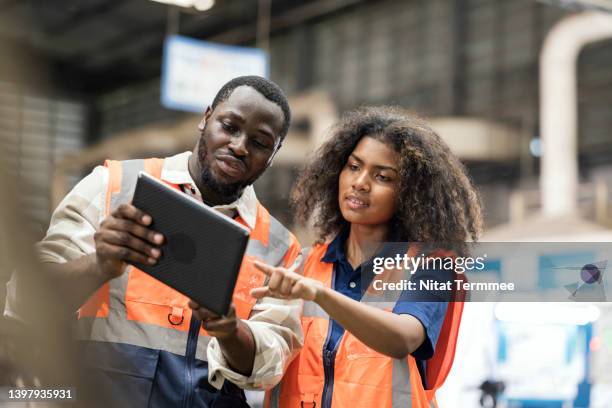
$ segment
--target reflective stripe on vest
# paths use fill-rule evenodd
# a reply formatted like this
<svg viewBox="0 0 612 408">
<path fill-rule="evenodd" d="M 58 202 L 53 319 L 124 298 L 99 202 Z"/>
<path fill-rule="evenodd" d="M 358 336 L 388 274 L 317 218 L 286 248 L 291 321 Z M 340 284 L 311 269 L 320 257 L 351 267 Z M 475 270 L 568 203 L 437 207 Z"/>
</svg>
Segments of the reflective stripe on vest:
<svg viewBox="0 0 612 408">
<path fill-rule="evenodd" d="M 188 298 L 134 267 L 128 266 L 126 272 L 117 278 L 112 279 L 95 292 L 80 309 L 77 331 L 79 339 L 123 343 L 171 352 L 180 355 L 185 355 L 192 311 L 187 305 Z M 249 317 L 255 300 L 249 293 L 250 289 L 262 285 L 265 276 L 251 264 L 255 258 L 271 264 L 287 266 L 284 262 L 293 262 L 293 259 L 285 259 L 287 252 L 297 240 L 258 203 L 255 227 L 252 231 L 234 293 L 233 300 L 238 317 L 245 319 Z M 160 179 L 164 159 L 146 159 L 147 160 L 108 161 L 104 164 L 109 168 L 109 178 L 104 211 L 105 216 L 120 205 L 131 201 L 139 171 L 144 171 Z M 201 327 L 195 357 L 205 361 L 207 345 L 210 339 Z"/>
<path fill-rule="evenodd" d="M 361 342 L 349 332 L 345 332 L 337 349 L 334 367 L 334 385 L 331 402 L 332 408 L 348 406 L 365 406 L 415 408 L 436 407 L 434 392 L 442 383 L 436 383 L 432 390 L 424 390 L 415 358 L 410 355 L 405 359 L 394 359 L 376 352 Z M 291 364 L 281 382 L 266 394 L 265 403 L 267 407 L 278 407 L 313 406 L 320 407 L 324 383 L 324 377 L 322 349 L 328 334 L 329 326 L 329 316 L 316 302 L 304 301 L 302 321 L 305 333 L 304 346 L 300 354 Z M 327 249 L 327 244 L 316 246 L 304 260 L 304 276 L 318 280 L 330 288 L 333 272 L 333 264 L 321 261 Z M 393 295 L 380 296 L 371 286 L 364 293 L 361 301 L 384 310 L 391 311 L 401 295 L 401 291 L 394 291 Z M 458 327 L 458 320 L 450 330 L 456 334 Z"/>
</svg>

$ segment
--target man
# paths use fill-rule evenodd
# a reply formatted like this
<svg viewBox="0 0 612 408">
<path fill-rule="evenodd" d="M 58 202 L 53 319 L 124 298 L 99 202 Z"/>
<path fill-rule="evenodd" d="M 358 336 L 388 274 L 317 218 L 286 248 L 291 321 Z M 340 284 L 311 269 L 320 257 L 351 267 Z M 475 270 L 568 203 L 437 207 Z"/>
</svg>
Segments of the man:
<svg viewBox="0 0 612 408">
<path fill-rule="evenodd" d="M 111 397 L 110 406 L 170 406 L 201 407 L 246 405 L 242 388 L 268 388 L 276 383 L 302 343 L 298 311 L 294 304 L 270 300 L 256 303 L 249 290 L 262 284 L 264 278 L 251 264 L 260 258 L 288 268 L 298 262 L 299 245 L 293 235 L 269 214 L 257 200 L 252 184 L 271 163 L 288 131 L 290 112 L 286 98 L 279 87 L 264 78 L 249 76 L 232 79 L 220 90 L 199 125 L 200 137 L 193 151 L 162 159 L 110 161 L 97 168 L 73 189 L 54 212 L 47 235 L 37 246 L 43 262 L 51 263 L 58 287 L 72 310 L 79 308 L 78 334 L 85 363 L 92 367 L 95 383 Z M 164 237 L 150 228 L 152 218 L 130 204 L 137 174 L 141 169 L 216 208 L 250 228 L 251 238 L 238 280 L 230 313 L 225 318 L 215 315 L 125 262 L 156 263 Z M 5 314 L 15 316 L 23 297 L 16 296 L 15 287 L 10 287 Z"/>
</svg>

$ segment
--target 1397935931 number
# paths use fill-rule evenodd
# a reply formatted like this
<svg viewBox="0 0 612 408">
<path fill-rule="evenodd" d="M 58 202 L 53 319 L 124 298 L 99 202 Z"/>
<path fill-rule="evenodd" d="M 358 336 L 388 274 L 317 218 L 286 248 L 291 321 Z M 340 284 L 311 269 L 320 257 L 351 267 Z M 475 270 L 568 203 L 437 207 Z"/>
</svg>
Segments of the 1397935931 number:
<svg viewBox="0 0 612 408">
<path fill-rule="evenodd" d="M 0 387 L 5 389 L 0 394 L 3 398 L 0 398 L 0 401 L 30 401 L 53 400 L 75 400 L 75 392 L 73 388 L 51 388 L 47 389 L 43 388 L 20 388 Z"/>
</svg>

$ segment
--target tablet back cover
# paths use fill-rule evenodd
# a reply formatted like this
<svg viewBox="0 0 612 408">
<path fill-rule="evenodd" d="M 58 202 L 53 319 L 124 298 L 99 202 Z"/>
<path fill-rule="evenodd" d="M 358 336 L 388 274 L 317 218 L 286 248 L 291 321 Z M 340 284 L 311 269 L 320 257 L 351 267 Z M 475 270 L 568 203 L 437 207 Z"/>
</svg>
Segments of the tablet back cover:
<svg viewBox="0 0 612 408">
<path fill-rule="evenodd" d="M 235 285 L 249 237 L 249 232 L 245 227 L 195 199 L 169 186 L 145 173 L 140 172 L 132 204 L 151 216 L 153 220 L 150 228 L 163 234 L 166 239 L 161 247 L 162 255 L 155 265 L 133 264 L 138 268 L 194 300 L 202 306 L 220 315 L 227 315 Z"/>
</svg>

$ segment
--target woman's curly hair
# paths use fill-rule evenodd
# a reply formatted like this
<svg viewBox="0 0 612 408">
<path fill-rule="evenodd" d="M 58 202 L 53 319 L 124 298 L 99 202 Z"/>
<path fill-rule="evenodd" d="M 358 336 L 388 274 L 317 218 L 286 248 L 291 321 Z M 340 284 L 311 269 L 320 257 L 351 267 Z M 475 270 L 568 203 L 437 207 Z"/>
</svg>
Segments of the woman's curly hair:
<svg viewBox="0 0 612 408">
<path fill-rule="evenodd" d="M 366 136 L 372 137 L 388 145 L 400 154 L 401 160 L 399 167 L 400 176 L 395 214 L 390 223 L 388 240 L 411 242 L 443 243 L 450 246 L 459 253 L 466 253 L 466 241 L 476 241 L 482 229 L 482 217 L 480 199 L 462 164 L 437 134 L 421 120 L 396 107 L 364 107 L 346 113 L 332 130 L 330 137 L 316 152 L 314 158 L 302 171 L 292 191 L 291 200 L 298 222 L 306 223 L 312 216 L 319 243 L 331 237 L 349 223 L 341 215 L 338 199 L 339 176 L 347 161 L 360 139 Z"/>
</svg>

